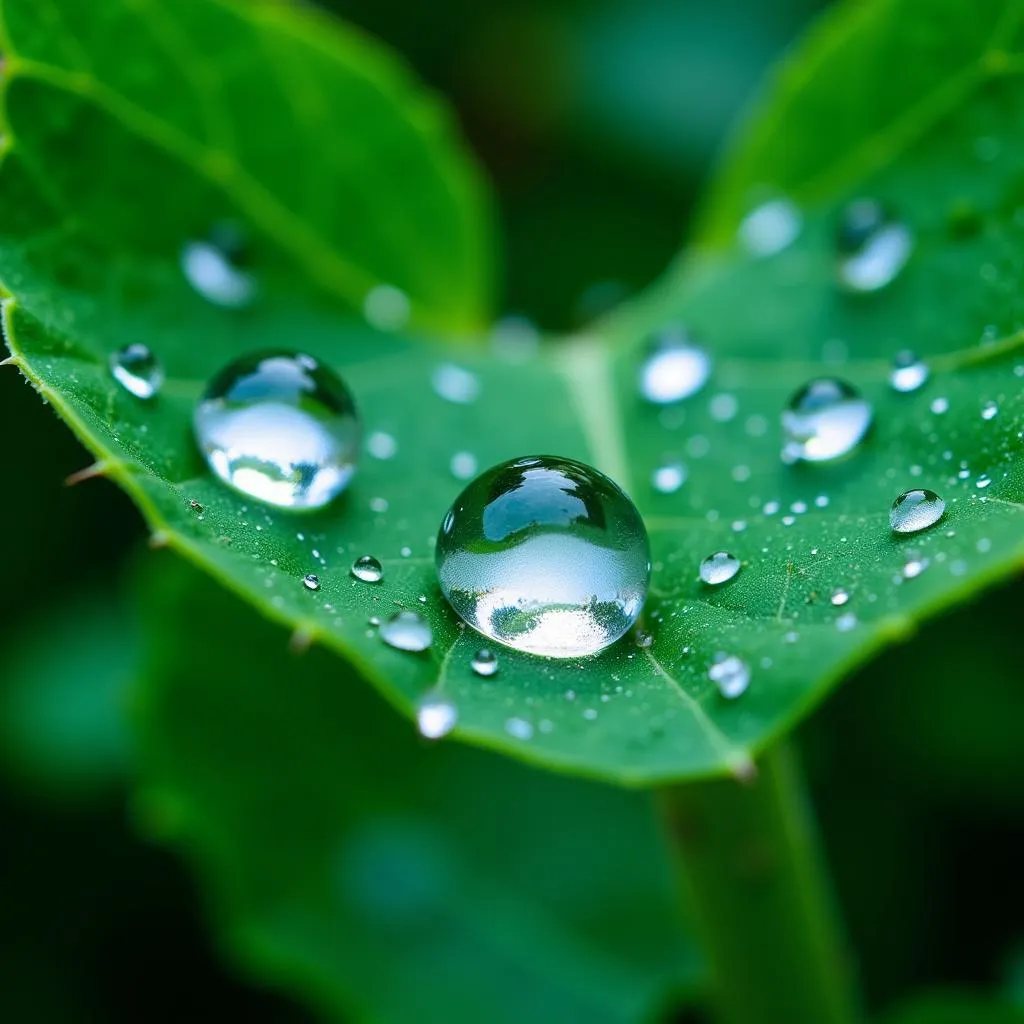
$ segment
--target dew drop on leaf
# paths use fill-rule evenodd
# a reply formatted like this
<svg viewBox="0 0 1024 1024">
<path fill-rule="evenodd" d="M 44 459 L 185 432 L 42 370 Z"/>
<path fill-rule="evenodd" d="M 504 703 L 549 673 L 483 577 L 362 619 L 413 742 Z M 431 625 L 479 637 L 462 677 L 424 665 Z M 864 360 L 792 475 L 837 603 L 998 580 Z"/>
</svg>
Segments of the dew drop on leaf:
<svg viewBox="0 0 1024 1024">
<path fill-rule="evenodd" d="M 913 489 L 902 493 L 894 500 L 890 513 L 890 525 L 894 532 L 907 534 L 922 531 L 936 524 L 942 518 L 947 504 L 939 495 L 929 489 Z"/>
<path fill-rule="evenodd" d="M 316 591 L 320 589 L 320 578 L 315 574 L 306 574 L 302 579 L 303 585 L 308 589 L 312 591 Z"/>
<path fill-rule="evenodd" d="M 855 613 L 851 611 L 847 611 L 836 618 L 835 623 L 836 629 L 841 632 L 848 632 L 855 628 L 857 624 L 857 619 Z"/>
<path fill-rule="evenodd" d="M 374 458 L 381 460 L 388 460 L 394 457 L 398 449 L 397 441 L 392 435 L 382 431 L 374 431 L 366 438 L 366 451 Z"/>
<path fill-rule="evenodd" d="M 830 603 L 834 606 L 843 606 L 848 602 L 850 597 L 849 592 L 844 588 L 838 587 L 833 590 L 830 596 Z"/>
<path fill-rule="evenodd" d="M 889 383 L 894 390 L 901 393 L 908 393 L 916 391 L 927 382 L 929 375 L 928 366 L 914 353 L 910 351 L 900 351 L 894 358 L 889 377 Z"/>
<path fill-rule="evenodd" d="M 522 718 L 516 717 L 512 717 L 507 720 L 505 724 L 505 731 L 512 737 L 520 740 L 527 741 L 531 739 L 533 735 L 533 728 L 531 724 Z"/>
<path fill-rule="evenodd" d="M 842 213 L 836 239 L 837 257 L 837 274 L 840 284 L 849 291 L 861 293 L 878 291 L 892 282 L 900 272 L 909 258 L 913 243 L 912 234 L 907 226 L 891 216 L 878 201 L 871 199 L 859 199 L 849 204 Z"/>
<path fill-rule="evenodd" d="M 784 250 L 798 237 L 802 226 L 802 215 L 798 207 L 788 199 L 775 198 L 761 204 L 748 213 L 740 224 L 739 239 L 744 248 L 752 255 L 760 257 L 769 256 Z"/>
<path fill-rule="evenodd" d="M 652 485 L 657 492 L 664 494 L 672 494 L 678 491 L 686 480 L 687 474 L 686 467 L 680 462 L 670 462 L 657 467 L 652 475 Z"/>
<path fill-rule="evenodd" d="M 474 655 L 471 661 L 471 668 L 476 675 L 483 677 L 490 677 L 496 675 L 499 669 L 499 662 L 496 654 L 487 648 L 480 648 Z"/>
<path fill-rule="evenodd" d="M 794 394 L 781 416 L 785 440 L 782 456 L 784 462 L 827 462 L 839 459 L 851 453 L 866 434 L 872 422 L 873 412 L 870 403 L 852 386 L 835 378 L 818 378 L 811 381 Z"/>
<path fill-rule="evenodd" d="M 740 560 L 730 553 L 723 551 L 717 551 L 704 558 L 699 567 L 699 576 L 704 583 L 712 586 L 722 584 L 731 580 L 738 574 L 741 566 Z"/>
<path fill-rule="evenodd" d="M 439 739 L 451 732 L 458 720 L 457 708 L 451 700 L 436 692 L 429 692 L 423 696 L 417 706 L 416 713 L 417 729 L 423 737 L 429 739 Z"/>
<path fill-rule="evenodd" d="M 998 414 L 999 408 L 997 404 L 992 401 L 987 401 L 982 408 L 981 415 L 983 420 L 988 421 L 994 418 Z"/>
<path fill-rule="evenodd" d="M 380 284 L 369 290 L 363 300 L 363 314 L 368 324 L 378 330 L 388 332 L 400 330 L 407 325 L 411 309 L 408 296 L 398 288 L 388 284 Z"/>
<path fill-rule="evenodd" d="M 944 396 L 938 396 L 930 404 L 930 409 L 933 414 L 940 415 L 946 413 L 949 408 L 949 400 Z"/>
<path fill-rule="evenodd" d="M 165 380 L 164 371 L 159 361 L 148 347 L 144 343 L 136 342 L 123 347 L 110 355 L 109 363 L 111 372 L 116 381 L 127 391 L 134 396 L 143 400 L 152 398 L 158 393 Z"/>
<path fill-rule="evenodd" d="M 361 556 L 354 561 L 350 569 L 351 575 L 362 582 L 376 583 L 382 579 L 384 574 L 382 564 L 376 557 L 367 554 Z"/>
<path fill-rule="evenodd" d="M 245 240 L 241 229 L 231 222 L 220 222 L 212 228 L 207 239 L 189 241 L 183 247 L 181 253 L 181 266 L 185 277 L 198 294 L 213 304 L 227 308 L 241 308 L 250 304 L 255 296 L 256 280 L 245 267 Z"/>
<path fill-rule="evenodd" d="M 411 652 L 422 652 L 429 648 L 433 640 L 431 627 L 424 617 L 417 612 L 409 610 L 402 610 L 393 615 L 381 624 L 379 634 L 386 644 L 396 649 Z"/>
<path fill-rule="evenodd" d="M 650 573 L 649 543 L 645 527 L 633 503 L 612 481 L 588 465 L 556 457 L 527 457 L 504 463 L 481 474 L 459 495 L 443 519 L 436 546 L 436 563 L 441 590 L 454 609 L 468 624 L 493 641 L 523 651 L 551 657 L 577 657 L 596 653 L 622 637 L 637 620 L 646 597 Z"/>
<path fill-rule="evenodd" d="M 907 560 L 904 564 L 901 570 L 901 575 L 903 579 L 913 579 L 920 575 L 929 566 L 929 560 L 916 553 L 908 553 Z"/>
<path fill-rule="evenodd" d="M 194 431 L 199 446 L 216 476 L 243 494 L 277 506 L 295 509 L 320 509 L 345 488 L 354 472 L 360 425 L 352 398 L 341 378 L 309 356 L 286 352 L 265 352 L 243 357 L 222 370 L 208 385 L 194 412 Z"/>
<path fill-rule="evenodd" d="M 711 370 L 711 359 L 706 351 L 694 343 L 685 329 L 677 328 L 663 331 L 654 338 L 649 351 L 639 371 L 639 389 L 644 399 L 655 404 L 668 404 L 684 400 L 699 391 L 707 381 Z"/>
<path fill-rule="evenodd" d="M 751 676 L 749 665 L 739 657 L 722 652 L 718 652 L 715 657 L 708 671 L 708 678 L 716 684 L 721 695 L 726 698 L 733 699 L 744 693 L 750 684 Z"/>
<path fill-rule="evenodd" d="M 468 480 L 475 476 L 478 470 L 478 461 L 475 455 L 466 451 L 460 451 L 453 454 L 450 461 L 450 471 L 455 478 L 461 480 Z"/>
<path fill-rule="evenodd" d="M 469 404 L 475 402 L 481 391 L 479 378 L 469 370 L 451 363 L 442 363 L 435 368 L 431 377 L 432 386 L 436 394 L 447 401 L 458 404 Z"/>
</svg>

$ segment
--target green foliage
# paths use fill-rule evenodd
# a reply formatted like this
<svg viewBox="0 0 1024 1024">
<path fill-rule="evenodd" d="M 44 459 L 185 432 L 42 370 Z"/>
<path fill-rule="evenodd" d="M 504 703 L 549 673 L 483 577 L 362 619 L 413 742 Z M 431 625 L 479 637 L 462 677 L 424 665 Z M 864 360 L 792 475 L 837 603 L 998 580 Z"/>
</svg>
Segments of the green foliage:
<svg viewBox="0 0 1024 1024">
<path fill-rule="evenodd" d="M 668 992 L 687 995 L 699 977 L 695 953 L 680 930 L 672 874 L 651 797 L 577 780 L 558 779 L 466 747 L 419 742 L 385 704 L 332 656 L 316 649 L 299 659 L 286 651 L 285 635 L 189 568 L 165 565 L 142 602 L 148 628 L 147 677 L 137 701 L 144 787 L 139 807 L 148 829 L 184 845 L 213 891 L 215 918 L 243 963 L 265 977 L 298 989 L 323 1010 L 386 1021 L 633 1021 L 644 1018 Z M 245 636 L 244 654 L 224 639 Z M 181 643 L 181 623 L 191 622 L 188 645 Z"/>
<path fill-rule="evenodd" d="M 0 178 L 0 273 L 14 299 L 5 305 L 5 336 L 19 366 L 134 499 L 159 535 L 274 618 L 339 651 L 407 713 L 426 689 L 439 685 L 460 709 L 459 736 L 547 765 L 634 783 L 748 769 L 753 753 L 791 726 L 852 666 L 913 629 L 917 620 L 1013 570 L 1021 561 L 1020 375 L 1018 225 L 1013 218 L 1019 154 L 1010 137 L 1021 104 L 1012 50 L 1019 32 L 1018 4 L 1006 4 L 995 22 L 942 39 L 907 28 L 919 17 L 914 0 L 872 8 L 871 17 L 841 14 L 812 38 L 806 73 L 797 57 L 731 165 L 707 223 L 728 225 L 729 238 L 754 181 L 802 200 L 803 232 L 786 251 L 761 260 L 735 250 L 694 259 L 595 334 L 515 365 L 488 354 L 458 356 L 481 380 L 477 404 L 445 403 L 428 384 L 445 351 L 374 332 L 323 302 L 311 282 L 355 300 L 346 277 L 310 254 L 327 249 L 366 269 L 355 290 L 378 278 L 407 286 L 424 323 L 467 323 L 482 301 L 474 267 L 481 234 L 471 172 L 453 148 L 422 128 L 419 106 L 376 52 L 293 11 L 237 8 L 208 0 L 96 8 L 60 2 L 44 33 L 38 4 L 6 0 L 7 122 L 12 133 Z M 656 641 L 645 651 L 624 643 L 592 661 L 553 664 L 503 651 L 501 673 L 484 683 L 469 672 L 474 637 L 460 630 L 434 586 L 431 539 L 459 484 L 447 473 L 451 454 L 469 446 L 482 466 L 519 454 L 552 451 L 596 463 L 633 493 L 652 534 L 656 573 L 645 620 Z M 393 460 L 366 459 L 351 491 L 330 511 L 300 518 L 255 507 L 212 481 L 189 437 L 191 408 L 204 380 L 235 354 L 288 341 L 340 369 L 358 397 L 368 430 L 385 429 L 399 441 Z M 877 428 L 859 452 L 839 466 L 788 467 L 779 462 L 778 414 L 794 389 L 823 369 L 822 352 L 838 337 L 849 354 L 840 372 L 875 403 Z M 910 265 L 879 295 L 843 295 L 833 279 L 833 233 L 844 203 L 864 193 L 890 202 L 916 235 Z M 256 305 L 240 314 L 211 308 L 189 292 L 176 264 L 183 238 L 230 212 L 252 224 L 261 291 Z M 704 335 L 716 361 L 709 387 L 667 418 L 640 401 L 634 382 L 648 332 L 680 317 Z M 928 106 L 928 82 L 904 85 L 932 113 L 906 127 L 905 109 L 867 107 L 892 70 L 878 65 L 897 40 L 905 65 L 927 64 L 936 82 L 970 65 L 973 85 Z M 350 115 L 346 133 L 283 114 L 294 89 L 262 73 L 265 47 L 281 48 L 289 83 L 315 72 Z M 146 405 L 119 390 L 105 369 L 109 352 L 141 337 L 160 355 L 171 377 L 158 401 Z M 384 648 L 365 623 L 423 596 L 436 638 L 430 655 L 419 658 Z M 887 510 L 898 491 L 920 484 L 941 492 L 950 506 L 944 524 L 919 538 L 894 539 Z M 360 228 L 337 209 L 313 207 L 290 189 L 335 163 L 349 168 L 348 196 L 374 195 Z M 915 395 L 894 394 L 885 383 L 891 353 L 910 345 L 929 358 L 933 378 Z M 755 677 L 742 701 L 723 702 L 706 672 L 717 651 L 741 655 Z M 848 125 L 850 104 L 859 102 L 867 156 L 844 158 L 842 175 L 820 171 L 852 143 L 809 131 L 808 124 Z M 225 84 L 211 92 L 208 65 L 179 60 L 198 27 L 222 41 Z M 700 558 L 725 547 L 746 563 L 735 582 L 710 591 L 695 576 Z M 648 481 L 666 455 L 689 461 L 689 479 L 677 495 L 657 494 Z M 386 580 L 375 588 L 348 577 L 351 559 L 369 551 L 385 562 Z M 382 174 L 398 145 L 410 151 L 400 187 Z M 256 147 L 248 110 L 258 107 L 274 153 Z M 898 581 L 910 551 L 930 563 L 920 579 Z M 102 60 L 115 26 L 132 60 Z M 739 411 L 723 423 L 709 397 L 728 393 Z M 504 727 L 511 716 L 531 723 L 533 739 L 512 739 Z M 229 161 L 209 157 L 211 141 L 240 140 Z M 783 138 L 806 157 L 770 158 Z M 852 597 L 841 611 L 827 597 L 841 585 Z M 72 138 L 83 152 L 72 162 L 57 156 Z M 312 570 L 324 583 L 313 595 L 299 581 Z M 837 616 L 853 612 L 856 628 L 837 630 Z M 453 277 L 429 287 L 427 269 Z M 987 401 L 1000 406 L 994 420 L 980 416 Z M 930 411 L 936 397 L 948 400 L 948 413 Z M 370 511 L 374 497 L 388 501 L 387 513 Z M 810 511 L 784 518 L 797 501 Z"/>
</svg>

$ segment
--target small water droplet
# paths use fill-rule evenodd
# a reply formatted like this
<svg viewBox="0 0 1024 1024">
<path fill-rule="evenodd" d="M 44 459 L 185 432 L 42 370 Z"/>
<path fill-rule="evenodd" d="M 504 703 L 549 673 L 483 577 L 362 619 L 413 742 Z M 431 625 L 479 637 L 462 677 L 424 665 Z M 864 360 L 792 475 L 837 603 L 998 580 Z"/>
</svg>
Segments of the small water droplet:
<svg viewBox="0 0 1024 1024">
<path fill-rule="evenodd" d="M 983 420 L 988 421 L 994 418 L 998 414 L 999 408 L 997 404 L 992 401 L 987 401 L 982 408 L 981 415 Z"/>
<path fill-rule="evenodd" d="M 861 293 L 878 291 L 892 282 L 904 267 L 910 255 L 913 243 L 911 232 L 906 225 L 891 217 L 880 203 L 872 199 L 860 199 L 849 204 L 843 211 L 836 240 L 838 257 L 837 274 L 840 284 L 851 291 Z"/>
<path fill-rule="evenodd" d="M 320 509 L 344 489 L 354 473 L 360 427 L 353 399 L 341 378 L 309 356 L 279 351 L 247 355 L 225 367 L 207 386 L 194 412 L 194 431 L 199 446 L 216 476 L 243 494 L 277 506 L 298 509 Z"/>
<path fill-rule="evenodd" d="M 730 553 L 723 551 L 718 551 L 702 559 L 699 568 L 699 576 L 704 583 L 713 586 L 722 584 L 731 580 L 737 575 L 741 567 L 740 560 Z"/>
<path fill-rule="evenodd" d="M 316 591 L 320 589 L 320 580 L 318 576 L 314 574 L 306 574 L 302 579 L 303 585 L 308 589 L 312 591 Z"/>
<path fill-rule="evenodd" d="M 639 372 L 639 388 L 642 395 L 649 402 L 661 405 L 679 402 L 693 395 L 703 387 L 711 372 L 711 359 L 705 350 L 694 343 L 688 333 L 682 327 L 663 331 L 655 337 Z"/>
<path fill-rule="evenodd" d="M 401 610 L 381 624 L 379 634 L 386 644 L 396 649 L 411 652 L 422 652 L 429 648 L 432 642 L 432 630 L 425 618 L 417 612 L 409 610 Z"/>
<path fill-rule="evenodd" d="M 162 366 L 150 349 L 144 343 L 136 342 L 123 347 L 110 355 L 109 364 L 112 375 L 119 384 L 131 394 L 140 399 L 150 399 L 158 393 L 164 382 L 165 377 Z"/>
<path fill-rule="evenodd" d="M 839 587 L 832 591 L 830 598 L 830 603 L 834 606 L 842 606 L 848 603 L 850 596 L 849 592 L 845 588 Z"/>
<path fill-rule="evenodd" d="M 459 495 L 444 518 L 436 543 L 436 563 L 441 590 L 454 609 L 468 624 L 499 644 L 550 657 L 577 657 L 595 653 L 619 639 L 635 624 L 646 597 L 650 571 L 649 543 L 642 520 L 629 498 L 609 479 L 585 464 L 554 457 L 525 457 L 496 466 L 478 477 Z"/>
<path fill-rule="evenodd" d="M 949 408 L 949 399 L 943 396 L 938 396 L 930 404 L 930 409 L 933 414 L 940 415 L 946 413 Z"/>
<path fill-rule="evenodd" d="M 476 675 L 483 677 L 490 677 L 496 675 L 499 669 L 499 663 L 497 655 L 488 648 L 480 648 L 474 655 L 471 661 L 471 668 Z"/>
<path fill-rule="evenodd" d="M 908 553 L 906 561 L 901 570 L 902 579 L 913 579 L 920 575 L 929 565 L 929 560 L 917 553 Z"/>
<path fill-rule="evenodd" d="M 671 462 L 658 467 L 652 475 L 652 486 L 661 494 L 671 494 L 677 492 L 686 480 L 687 474 L 686 467 L 680 462 Z"/>
<path fill-rule="evenodd" d="M 802 216 L 798 207 L 792 202 L 783 198 L 775 198 L 761 204 L 746 215 L 741 223 L 739 230 L 739 241 L 750 254 L 760 257 L 772 255 L 788 247 L 798 237 L 802 224 Z"/>
<path fill-rule="evenodd" d="M 724 652 L 718 652 L 708 671 L 708 678 L 716 684 L 721 695 L 726 698 L 733 699 L 743 694 L 750 684 L 751 674 L 748 664 L 737 656 L 728 654 Z"/>
<path fill-rule="evenodd" d="M 447 401 L 458 404 L 471 404 L 478 398 L 481 388 L 478 377 L 470 371 L 451 363 L 442 363 L 435 368 L 431 378 L 432 386 L 436 394 Z"/>
<path fill-rule="evenodd" d="M 423 696 L 417 706 L 416 717 L 418 731 L 425 738 L 433 740 L 442 738 L 451 732 L 457 723 L 458 717 L 457 708 L 451 700 L 433 690 Z"/>
<path fill-rule="evenodd" d="M 929 489 L 913 489 L 900 494 L 893 503 L 890 513 L 890 524 L 893 531 L 899 533 L 915 533 L 931 527 L 941 519 L 945 511 L 946 503 L 939 495 Z"/>
<path fill-rule="evenodd" d="M 453 454 L 450 461 L 450 471 L 455 478 L 461 480 L 468 480 L 475 476 L 478 470 L 478 461 L 475 455 L 466 451 L 460 451 Z"/>
<path fill-rule="evenodd" d="M 507 720 L 505 724 L 505 731 L 512 737 L 520 740 L 527 741 L 531 739 L 533 735 L 533 728 L 531 724 L 522 718 L 516 717 L 512 717 Z"/>
<path fill-rule="evenodd" d="M 978 489 L 986 489 L 992 482 L 992 478 L 987 474 L 981 474 L 975 482 L 975 487 Z"/>
<path fill-rule="evenodd" d="M 711 418 L 718 422 L 729 422 L 736 416 L 739 406 L 736 397 L 727 393 L 722 393 L 712 396 L 709 405 L 709 411 Z"/>
<path fill-rule="evenodd" d="M 910 393 L 918 390 L 926 383 L 929 377 L 929 370 L 927 365 L 914 353 L 910 351 L 900 351 L 894 358 L 889 378 L 889 383 L 894 390 L 901 393 Z"/>
<path fill-rule="evenodd" d="M 371 456 L 380 460 L 390 460 L 397 452 L 398 447 L 396 439 L 391 435 L 383 431 L 374 431 L 367 436 L 366 443 L 366 449 Z"/>
<path fill-rule="evenodd" d="M 213 304 L 228 308 L 242 308 L 251 303 L 256 291 L 256 280 L 245 268 L 245 238 L 239 226 L 230 222 L 222 222 L 213 226 L 207 239 L 188 241 L 181 250 L 181 266 L 185 277 L 198 294 Z"/>
<path fill-rule="evenodd" d="M 376 513 L 381 514 L 388 512 L 389 504 L 386 498 L 377 496 L 370 499 L 369 504 L 370 510 Z"/>
<path fill-rule="evenodd" d="M 867 433 L 872 421 L 872 406 L 851 385 L 834 378 L 818 378 L 810 382 L 794 394 L 782 415 L 782 423 L 785 439 L 782 455 L 784 461 L 829 462 L 842 458 L 852 452 Z"/>
<path fill-rule="evenodd" d="M 838 616 L 835 621 L 835 626 L 838 631 L 842 632 L 846 632 L 850 631 L 856 627 L 858 621 L 854 612 L 848 611 Z"/>
<path fill-rule="evenodd" d="M 649 633 L 641 630 L 636 633 L 635 639 L 635 643 L 638 648 L 647 649 L 651 647 L 653 643 L 653 636 Z"/>
<path fill-rule="evenodd" d="M 350 569 L 351 575 L 362 582 L 376 583 L 382 579 L 384 574 L 381 562 L 374 556 L 367 554 L 359 557 L 354 561 Z"/>
<path fill-rule="evenodd" d="M 388 332 L 400 330 L 407 325 L 410 316 L 411 308 L 408 296 L 401 290 L 389 284 L 380 284 L 370 289 L 364 298 L 363 305 L 363 315 L 369 325 L 381 331 Z"/>
</svg>

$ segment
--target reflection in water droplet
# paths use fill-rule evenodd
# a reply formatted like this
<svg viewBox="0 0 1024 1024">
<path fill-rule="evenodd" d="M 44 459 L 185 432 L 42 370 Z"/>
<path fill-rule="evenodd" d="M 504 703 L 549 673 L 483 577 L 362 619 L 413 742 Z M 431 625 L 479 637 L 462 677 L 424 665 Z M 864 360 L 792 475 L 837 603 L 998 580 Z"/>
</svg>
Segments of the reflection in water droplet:
<svg viewBox="0 0 1024 1024">
<path fill-rule="evenodd" d="M 384 574 L 382 565 L 376 557 L 367 554 L 361 556 L 354 561 L 350 569 L 351 575 L 361 581 L 375 583 L 380 581 Z"/>
<path fill-rule="evenodd" d="M 742 659 L 735 655 L 720 652 L 715 655 L 714 660 L 708 671 L 708 678 L 716 684 L 721 695 L 726 698 L 733 699 L 744 693 L 748 687 L 751 679 L 751 675 L 749 667 Z"/>
<path fill-rule="evenodd" d="M 470 404 L 478 398 L 481 389 L 478 377 L 470 371 L 451 363 L 442 363 L 435 368 L 431 378 L 432 386 L 436 394 L 447 401 L 458 404 Z"/>
<path fill-rule="evenodd" d="M 926 364 L 911 351 L 900 351 L 894 358 L 889 378 L 890 384 L 895 391 L 902 393 L 908 393 L 916 391 L 925 384 L 929 376 L 929 370 Z"/>
<path fill-rule="evenodd" d="M 318 576 L 314 574 L 306 574 L 302 580 L 304 586 L 311 591 L 316 591 L 320 589 L 320 581 Z"/>
<path fill-rule="evenodd" d="M 527 652 L 554 657 L 573 657 L 594 654 L 619 639 L 635 623 L 645 601 L 650 571 L 649 543 L 643 523 L 634 505 L 612 481 L 587 465 L 555 457 L 526 457 L 494 467 L 477 478 L 460 494 L 444 518 L 435 547 L 440 588 L 461 618 L 493 641 Z"/>
<path fill-rule="evenodd" d="M 418 732 L 427 739 L 440 739 L 452 731 L 458 720 L 457 708 L 451 700 L 434 690 L 424 695 L 417 706 L 416 717 Z"/>
<path fill-rule="evenodd" d="M 353 400 L 341 378 L 309 356 L 288 352 L 263 352 L 238 359 L 212 379 L 194 410 L 194 431 L 199 446 L 216 475 L 241 493 L 271 504 L 294 509 L 321 508 L 344 489 L 354 473 L 360 428 Z"/>
<path fill-rule="evenodd" d="M 870 427 L 873 414 L 871 405 L 851 385 L 834 378 L 819 378 L 811 381 L 794 394 L 782 415 L 785 443 L 782 454 L 783 461 L 790 463 L 798 461 L 825 462 L 837 460 L 853 452 Z"/>
<path fill-rule="evenodd" d="M 906 264 L 912 249 L 912 236 L 906 225 L 889 216 L 880 203 L 870 199 L 861 199 L 850 203 L 843 212 L 837 235 L 837 275 L 840 283 L 850 291 L 863 293 L 876 291 L 891 283 Z"/>
<path fill-rule="evenodd" d="M 788 247 L 798 237 L 802 224 L 802 216 L 798 207 L 789 200 L 778 198 L 763 203 L 746 215 L 739 228 L 739 240 L 748 252 L 755 256 L 762 257 L 772 255 Z"/>
<path fill-rule="evenodd" d="M 699 576 L 704 583 L 710 585 L 718 585 L 729 581 L 737 575 L 741 566 L 740 560 L 730 553 L 723 551 L 718 551 L 704 558 L 699 567 Z"/>
<path fill-rule="evenodd" d="M 499 662 L 497 657 L 489 648 L 481 648 L 476 652 L 471 661 L 471 667 L 475 674 L 482 677 L 490 677 L 496 674 L 499 669 Z"/>
<path fill-rule="evenodd" d="M 164 372 L 160 363 L 148 347 L 144 344 L 137 342 L 128 345 L 111 354 L 109 360 L 110 370 L 116 381 L 131 394 L 140 399 L 150 399 L 158 393 L 164 382 Z"/>
<path fill-rule="evenodd" d="M 846 604 L 849 600 L 850 595 L 848 591 L 841 587 L 834 589 L 830 596 L 830 603 L 834 606 L 841 606 Z"/>
<path fill-rule="evenodd" d="M 374 287 L 366 294 L 363 304 L 363 314 L 368 324 L 378 330 L 387 332 L 401 330 L 408 322 L 411 310 L 409 298 L 403 291 L 391 285 L 382 284 Z"/>
<path fill-rule="evenodd" d="M 208 239 L 188 241 L 183 247 L 181 253 L 181 266 L 186 279 L 201 296 L 213 304 L 228 308 L 240 308 L 249 304 L 255 295 L 256 287 L 255 279 L 245 268 L 245 239 L 239 227 L 229 222 L 221 222 L 212 228 Z"/>
<path fill-rule="evenodd" d="M 379 636 L 390 646 L 401 651 L 416 652 L 425 651 L 432 644 L 432 630 L 425 618 L 416 611 L 402 610 L 392 616 L 380 625 Z"/>
<path fill-rule="evenodd" d="M 658 467 L 652 475 L 652 485 L 659 493 L 668 494 L 677 492 L 685 481 L 687 476 L 687 471 L 684 465 L 678 462 L 672 462 Z"/>
<path fill-rule="evenodd" d="M 475 476 L 478 470 L 478 461 L 475 455 L 469 452 L 464 451 L 460 451 L 453 454 L 450 461 L 450 471 L 455 478 L 461 480 L 467 480 Z"/>
<path fill-rule="evenodd" d="M 662 331 L 655 339 L 639 371 L 639 390 L 646 400 L 655 404 L 666 404 L 682 401 L 701 389 L 710 375 L 711 361 L 706 351 L 695 344 L 683 328 Z"/>
<path fill-rule="evenodd" d="M 893 503 L 890 513 L 890 524 L 893 531 L 899 533 L 915 533 L 931 527 L 941 519 L 945 511 L 946 503 L 939 495 L 929 489 L 913 489 L 900 494 Z"/>
</svg>

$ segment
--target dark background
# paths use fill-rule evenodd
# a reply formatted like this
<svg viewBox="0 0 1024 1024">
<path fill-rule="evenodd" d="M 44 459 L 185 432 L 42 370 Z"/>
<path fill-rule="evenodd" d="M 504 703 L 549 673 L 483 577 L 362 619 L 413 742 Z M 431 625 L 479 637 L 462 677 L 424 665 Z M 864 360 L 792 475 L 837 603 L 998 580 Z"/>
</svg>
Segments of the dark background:
<svg viewBox="0 0 1024 1024">
<path fill-rule="evenodd" d="M 132 619 L 118 586 L 144 535 L 138 517 L 123 496 L 104 481 L 64 488 L 62 478 L 85 465 L 88 457 L 12 369 L 0 372 L 0 414 L 7 482 L 0 503 L 0 741 L 0 1006 L 6 1021 L 102 1022 L 242 1020 L 256 1024 L 309 1019 L 285 998 L 249 987 L 225 970 L 203 928 L 200 900 L 182 863 L 136 833 L 126 776 L 131 751 L 102 712 L 123 692 L 133 646 Z M 763 73 L 821 5 L 813 0 L 485 0 L 330 0 L 327 6 L 396 47 L 426 81 L 448 97 L 495 185 L 505 242 L 502 312 L 525 314 L 548 330 L 569 330 L 653 279 L 676 252 L 714 154 Z M 924 986 L 1000 987 L 1024 1000 L 1024 913 L 1018 867 L 1024 862 L 1021 675 L 1018 636 L 1021 588 L 990 594 L 981 605 L 925 630 L 914 643 L 889 655 L 851 682 L 802 731 L 801 739 L 841 904 L 872 1009 Z M 106 664 L 113 645 L 126 666 L 100 693 L 82 693 L 82 682 L 111 675 L 89 671 L 89 658 Z M 82 669 L 70 679 L 53 655 L 71 647 Z"/>
</svg>

